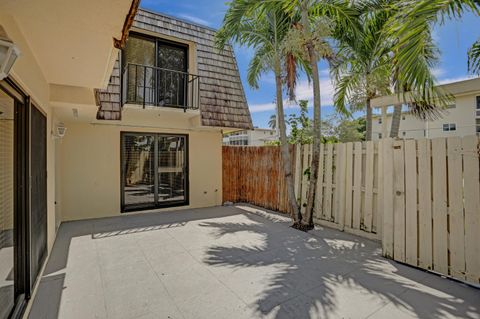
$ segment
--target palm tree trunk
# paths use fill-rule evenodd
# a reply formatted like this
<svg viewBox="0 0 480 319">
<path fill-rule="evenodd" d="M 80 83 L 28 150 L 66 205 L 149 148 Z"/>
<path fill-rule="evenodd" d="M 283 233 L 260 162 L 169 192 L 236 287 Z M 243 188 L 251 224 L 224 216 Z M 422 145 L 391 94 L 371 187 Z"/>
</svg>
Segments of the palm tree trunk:
<svg viewBox="0 0 480 319">
<path fill-rule="evenodd" d="M 320 88 L 320 83 L 318 67 L 318 57 L 311 41 L 307 46 L 308 53 L 312 70 L 314 103 L 313 125 L 314 123 L 313 132 L 313 147 L 310 173 L 311 171 L 307 198 L 307 202 L 305 215 L 305 219 L 302 223 L 303 225 L 307 225 L 307 229 L 313 228 L 313 212 L 315 195 L 317 184 L 320 156 L 321 134 L 321 111 Z M 304 0 L 302 7 L 302 23 L 306 31 L 310 34 L 310 25 L 308 19 L 308 13 L 307 2 Z M 308 34 L 306 39 L 309 39 Z"/>
<path fill-rule="evenodd" d="M 292 212 L 291 216 L 294 224 L 300 224 L 302 217 L 299 206 L 296 199 L 290 154 L 289 149 L 289 144 L 287 140 L 285 118 L 283 105 L 282 88 L 281 67 L 279 59 L 275 60 L 275 71 L 276 93 L 277 115 L 278 127 L 280 135 L 280 141 L 281 153 L 283 164 L 283 168 L 287 186 L 287 191 L 288 199 Z"/>
<path fill-rule="evenodd" d="M 400 122 L 402 109 L 402 104 L 396 104 L 398 105 L 394 105 L 394 110 L 392 116 L 392 120 L 390 132 L 390 138 L 397 138 L 399 133 Z"/>
<path fill-rule="evenodd" d="M 372 116 L 371 99 L 369 98 L 367 98 L 366 105 L 366 141 L 371 141 L 372 139 Z"/>
</svg>

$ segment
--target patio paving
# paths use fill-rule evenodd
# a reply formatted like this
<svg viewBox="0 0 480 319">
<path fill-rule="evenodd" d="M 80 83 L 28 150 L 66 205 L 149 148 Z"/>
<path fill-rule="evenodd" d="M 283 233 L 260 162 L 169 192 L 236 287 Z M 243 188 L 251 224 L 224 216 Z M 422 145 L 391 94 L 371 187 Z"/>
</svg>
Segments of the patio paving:
<svg viewBox="0 0 480 319">
<path fill-rule="evenodd" d="M 319 228 L 307 234 L 289 228 L 289 218 L 250 207 L 217 207 L 211 208 L 131 215 L 110 218 L 62 223 L 31 311 L 29 318 L 143 318 L 410 318 L 480 318 L 480 290 L 382 258 L 379 243 L 326 228 Z"/>
</svg>

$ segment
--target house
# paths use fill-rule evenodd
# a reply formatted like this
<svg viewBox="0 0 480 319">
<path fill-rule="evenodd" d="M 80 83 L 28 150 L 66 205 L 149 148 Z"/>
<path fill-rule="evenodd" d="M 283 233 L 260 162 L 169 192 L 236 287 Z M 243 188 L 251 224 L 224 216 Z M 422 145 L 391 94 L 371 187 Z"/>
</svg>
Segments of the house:
<svg viewBox="0 0 480 319">
<path fill-rule="evenodd" d="M 272 129 L 255 128 L 252 130 L 243 130 L 225 133 L 223 139 L 223 144 L 225 145 L 258 146 L 263 146 L 269 142 L 277 141 L 279 138 L 276 130 Z"/>
<path fill-rule="evenodd" d="M 400 138 L 413 138 L 415 139 L 427 137 L 432 138 L 438 137 L 461 136 L 473 135 L 480 132 L 480 78 L 473 78 L 471 79 L 445 84 L 440 86 L 444 91 L 450 93 L 454 98 L 451 104 L 442 112 L 442 116 L 428 121 L 424 121 L 409 113 L 405 107 L 401 117 L 399 135 Z M 372 107 L 382 109 L 382 115 L 374 115 L 372 127 L 372 138 L 375 140 L 389 136 L 392 114 L 387 112 L 388 107 L 398 103 L 398 99 L 395 95 L 394 96 L 380 97 L 372 100 Z"/>
<path fill-rule="evenodd" d="M 0 81 L 0 289 L 0 318 L 18 318 L 27 311 L 45 260 L 51 250 L 59 224 L 65 221 L 120 215 L 124 213 L 162 209 L 206 207 L 222 204 L 222 137 L 224 131 L 253 128 L 232 48 L 220 52 L 214 49 L 215 30 L 169 16 L 137 8 L 139 0 L 72 1 L 62 2 L 50 0 L 31 2 L 7 0 L 0 3 L 0 22 L 6 41 L 0 43 L 0 66 L 2 54 L 2 43 L 7 45 L 7 54 L 21 52 L 7 76 Z"/>
</svg>

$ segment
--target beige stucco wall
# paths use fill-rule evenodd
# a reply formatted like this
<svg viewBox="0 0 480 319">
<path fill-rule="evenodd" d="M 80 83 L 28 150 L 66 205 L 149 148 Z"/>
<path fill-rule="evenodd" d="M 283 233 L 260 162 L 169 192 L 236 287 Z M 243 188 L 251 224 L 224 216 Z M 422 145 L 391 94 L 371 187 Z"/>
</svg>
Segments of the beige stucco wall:
<svg viewBox="0 0 480 319">
<path fill-rule="evenodd" d="M 13 17 L 9 15 L 2 14 L 0 9 L 0 23 L 4 28 L 8 35 L 20 49 L 21 55 L 13 66 L 11 76 L 31 98 L 35 103 L 47 115 L 47 132 L 50 132 L 53 118 L 53 110 L 49 102 L 49 86 L 41 69 L 36 60 L 27 40 Z M 48 250 L 51 251 L 55 237 L 55 155 L 55 142 L 50 137 L 48 133 L 47 140 L 47 228 L 48 232 L 47 242 Z"/>
<path fill-rule="evenodd" d="M 400 120 L 399 138 L 420 138 L 427 137 L 432 138 L 439 137 L 460 136 L 475 135 L 476 116 L 475 112 L 476 102 L 476 96 L 480 96 L 480 90 L 479 92 L 455 96 L 455 108 L 446 109 L 442 117 L 431 121 L 422 121 L 410 114 L 404 114 L 405 120 Z M 374 118 L 372 127 L 373 137 L 374 141 L 379 138 L 379 133 L 382 133 L 382 125 L 378 121 L 381 116 Z M 456 131 L 443 131 L 443 124 L 450 124 L 452 123 L 456 124 Z M 389 133 L 391 126 L 391 113 L 387 118 L 387 127 Z"/>
<path fill-rule="evenodd" d="M 188 129 L 180 129 L 124 126 L 118 125 L 66 122 L 67 132 L 59 147 L 61 166 L 60 172 L 61 188 L 60 202 L 63 220 L 73 220 L 120 215 L 120 181 L 120 135 L 122 131 L 137 132 L 150 132 L 187 134 L 189 138 L 189 167 L 190 205 L 181 207 L 204 207 L 220 205 L 222 200 L 222 156 L 221 152 L 222 136 L 220 131 L 207 131 Z M 181 119 L 177 121 L 172 120 L 170 126 L 182 123 Z"/>
</svg>

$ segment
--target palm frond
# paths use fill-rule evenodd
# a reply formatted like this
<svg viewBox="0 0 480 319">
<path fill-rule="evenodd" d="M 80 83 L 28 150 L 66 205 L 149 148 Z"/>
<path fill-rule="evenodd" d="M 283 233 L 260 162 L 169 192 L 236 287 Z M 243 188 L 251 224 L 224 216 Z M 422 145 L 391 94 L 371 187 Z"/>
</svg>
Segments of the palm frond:
<svg viewBox="0 0 480 319">
<path fill-rule="evenodd" d="M 468 68 L 470 72 L 475 74 L 480 75 L 480 39 L 478 39 L 470 48 L 468 51 Z"/>
</svg>

